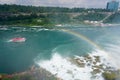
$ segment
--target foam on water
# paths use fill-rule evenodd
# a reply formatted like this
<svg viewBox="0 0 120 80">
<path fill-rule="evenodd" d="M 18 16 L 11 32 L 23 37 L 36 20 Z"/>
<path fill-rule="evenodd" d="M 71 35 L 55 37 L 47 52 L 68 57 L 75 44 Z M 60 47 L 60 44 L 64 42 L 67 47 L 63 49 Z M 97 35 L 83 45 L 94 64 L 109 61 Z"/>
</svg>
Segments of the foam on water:
<svg viewBox="0 0 120 80">
<path fill-rule="evenodd" d="M 115 63 L 115 58 L 109 53 L 101 50 L 97 50 L 89 54 L 91 56 L 99 56 L 101 60 L 101 63 L 107 66 L 113 67 L 115 69 L 119 69 L 119 65 L 118 67 L 117 63 Z"/>
<path fill-rule="evenodd" d="M 102 69 L 101 72 L 95 75 L 96 77 L 93 76 L 91 72 L 93 71 L 93 70 L 92 66 L 95 64 L 89 64 L 91 65 L 87 66 L 87 61 L 85 61 L 85 58 L 81 56 L 75 56 L 75 58 L 83 59 L 86 64 L 85 63 L 85 67 L 80 67 L 76 65 L 69 60 L 69 57 L 65 58 L 60 55 L 58 55 L 60 54 L 56 52 L 55 54 L 54 52 L 54 54 L 50 60 L 44 60 L 40 61 L 42 60 L 36 62 L 39 66 L 45 69 L 53 74 L 58 77 L 64 80 L 77 80 L 75 79 L 84 80 L 104 80 L 104 78 L 102 76 L 102 72 L 104 72 Z M 107 54 L 106 53 L 106 52 L 99 50 L 97 50 L 89 54 L 90 58 L 91 56 L 94 63 L 95 58 L 94 60 L 94 56 L 99 56 L 100 58 L 100 62 L 99 62 L 95 65 L 98 65 L 103 64 L 105 68 L 111 66 L 109 67 L 113 67 L 114 70 L 116 66 L 116 64 L 114 64 L 114 61 L 112 61 L 110 56 Z"/>
<path fill-rule="evenodd" d="M 60 78 L 62 78 L 64 80 L 73 80 L 77 79 L 90 80 L 91 74 L 89 73 L 91 70 L 92 69 L 85 67 L 87 68 L 80 68 L 75 65 L 74 65 L 66 59 L 61 57 L 60 55 L 56 53 L 56 55 L 55 53 L 51 60 L 46 61 L 42 61 L 38 62 L 39 65 L 49 71 L 53 74 Z"/>
<path fill-rule="evenodd" d="M 120 38 L 119 36 L 118 38 L 119 34 L 118 32 L 116 35 L 114 33 L 110 34 L 112 33 L 106 33 L 108 34 L 101 36 L 98 40 L 99 45 L 100 44 L 102 44 L 102 45 L 106 51 L 109 55 L 110 56 L 111 56 L 110 62 L 111 61 L 113 63 L 116 68 L 120 69 L 120 61 L 119 63 L 120 59 L 119 57 L 120 55 Z M 113 34 L 115 35 L 112 35 Z M 101 43 L 99 43 L 99 42 L 100 42 Z"/>
<path fill-rule="evenodd" d="M 113 59 L 110 60 L 115 64 L 116 64 L 116 66 L 119 70 L 120 68 L 120 61 L 119 63 L 120 59 L 120 56 L 119 58 L 120 54 L 120 45 L 118 44 L 119 45 L 112 44 L 108 44 L 106 48 L 111 56 L 112 56 Z"/>
</svg>

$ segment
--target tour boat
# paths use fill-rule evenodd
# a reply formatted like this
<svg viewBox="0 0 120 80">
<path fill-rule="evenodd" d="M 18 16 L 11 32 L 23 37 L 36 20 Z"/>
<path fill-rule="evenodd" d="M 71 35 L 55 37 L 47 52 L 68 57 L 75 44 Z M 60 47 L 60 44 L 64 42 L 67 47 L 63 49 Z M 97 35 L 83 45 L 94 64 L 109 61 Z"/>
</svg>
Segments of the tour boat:
<svg viewBox="0 0 120 80">
<path fill-rule="evenodd" d="M 10 42 L 25 42 L 26 40 L 26 38 L 22 37 L 15 37 L 17 38 L 13 38 L 8 41 Z"/>
</svg>

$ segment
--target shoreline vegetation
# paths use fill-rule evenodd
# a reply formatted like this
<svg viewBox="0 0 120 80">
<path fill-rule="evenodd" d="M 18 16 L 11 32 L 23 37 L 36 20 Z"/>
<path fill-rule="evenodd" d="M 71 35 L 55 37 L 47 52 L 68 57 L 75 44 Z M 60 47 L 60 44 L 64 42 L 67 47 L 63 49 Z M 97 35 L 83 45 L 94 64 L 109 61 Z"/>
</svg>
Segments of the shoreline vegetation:
<svg viewBox="0 0 120 80">
<path fill-rule="evenodd" d="M 2 74 L 4 73 L 0 74 L 0 80 L 59 80 L 59 78 L 57 78 L 57 77 L 53 75 L 49 72 L 42 68 L 38 68 L 34 66 L 33 65 L 30 69 L 23 72 L 21 72 L 10 74 L 4 74 L 6 73 Z"/>
<path fill-rule="evenodd" d="M 95 25 L 97 24 L 98 26 L 102 24 L 100 23 L 113 23 L 117 22 L 118 24 L 120 17 L 120 12 L 115 12 L 114 14 L 108 10 L 104 9 L 99 9 L 87 8 L 89 9 L 83 8 L 73 8 L 57 7 L 39 7 L 31 6 L 15 5 L 11 5 L 3 4 L 5 5 L 0 5 L 0 25 L 18 26 L 44 26 L 49 28 L 49 27 L 58 25 L 59 24 L 82 24 Z M 106 19 L 102 22 L 100 21 L 102 20 L 109 15 L 111 15 L 110 17 Z"/>
</svg>

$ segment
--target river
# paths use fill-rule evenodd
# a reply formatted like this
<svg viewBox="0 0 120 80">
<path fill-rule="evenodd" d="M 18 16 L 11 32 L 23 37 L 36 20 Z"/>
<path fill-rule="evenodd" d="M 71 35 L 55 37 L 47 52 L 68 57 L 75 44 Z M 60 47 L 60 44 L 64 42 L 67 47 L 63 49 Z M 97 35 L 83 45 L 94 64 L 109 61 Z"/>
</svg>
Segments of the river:
<svg viewBox="0 0 120 80">
<path fill-rule="evenodd" d="M 12 26 L 14 27 L 0 27 L 0 73 L 6 73 L 10 74 L 11 73 L 20 72 L 24 71 L 28 69 L 33 65 L 36 64 L 34 65 L 42 64 L 39 62 L 47 61 L 51 60 L 56 53 L 63 58 L 78 56 L 83 56 L 87 54 L 92 53 L 97 50 L 107 52 L 104 54 L 108 54 L 109 55 L 114 66 L 118 68 L 120 66 L 120 62 L 118 62 L 120 54 L 120 36 L 119 38 L 120 32 L 120 28 L 119 26 L 105 27 L 93 27 L 89 26 L 85 27 L 77 26 L 63 27 L 58 29 L 54 29 L 36 28 L 20 27 L 16 27 Z M 9 42 L 10 39 L 16 38 L 17 37 L 23 37 L 27 40 L 24 42 Z"/>
</svg>

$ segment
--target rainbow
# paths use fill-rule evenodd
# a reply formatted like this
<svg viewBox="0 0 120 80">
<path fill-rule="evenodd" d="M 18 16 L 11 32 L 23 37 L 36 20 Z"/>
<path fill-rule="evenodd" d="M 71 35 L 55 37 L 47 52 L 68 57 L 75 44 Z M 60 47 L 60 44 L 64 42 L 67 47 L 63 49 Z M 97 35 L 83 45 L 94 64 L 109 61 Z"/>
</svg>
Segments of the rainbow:
<svg viewBox="0 0 120 80">
<path fill-rule="evenodd" d="M 98 50 L 101 50 L 102 51 L 106 54 L 109 59 L 113 61 L 113 65 L 114 63 L 114 59 L 111 54 L 107 52 L 100 46 L 85 36 L 81 34 L 71 30 L 67 29 L 62 29 L 62 31 L 63 31 L 77 37 L 84 40 L 93 46 Z M 114 64 L 117 65 L 119 68 L 119 64 Z"/>
<path fill-rule="evenodd" d="M 62 29 L 62 31 L 66 32 L 79 38 L 84 40 L 96 48 L 100 50 L 103 50 L 101 46 L 98 45 L 94 42 L 85 36 L 81 34 L 68 29 Z"/>
</svg>

